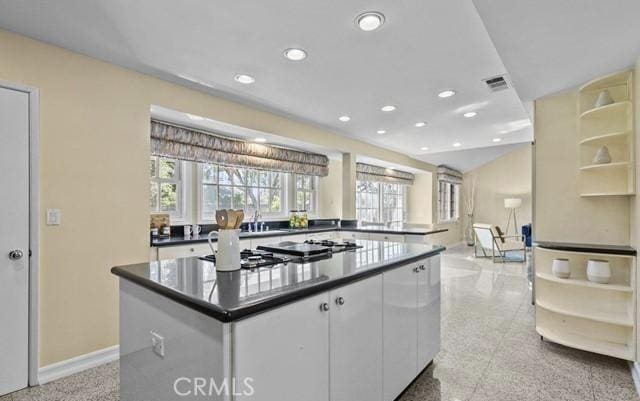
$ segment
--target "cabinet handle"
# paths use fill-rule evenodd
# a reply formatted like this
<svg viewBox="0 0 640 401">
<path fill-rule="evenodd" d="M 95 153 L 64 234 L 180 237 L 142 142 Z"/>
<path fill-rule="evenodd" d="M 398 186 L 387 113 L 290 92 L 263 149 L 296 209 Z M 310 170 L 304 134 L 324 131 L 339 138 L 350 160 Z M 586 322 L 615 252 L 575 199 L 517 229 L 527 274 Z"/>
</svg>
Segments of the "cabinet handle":
<svg viewBox="0 0 640 401">
<path fill-rule="evenodd" d="M 335 301 L 337 305 L 344 305 L 345 301 L 343 297 L 337 297 Z"/>
<path fill-rule="evenodd" d="M 330 308 L 328 303 L 325 302 L 320 305 L 320 310 L 324 312 L 330 311 L 329 310 Z"/>
<path fill-rule="evenodd" d="M 422 271 L 426 270 L 425 266 L 423 265 L 421 265 L 419 266 L 420 270 L 424 270 Z"/>
<path fill-rule="evenodd" d="M 195 252 L 195 249 L 194 248 L 190 248 L 190 252 Z"/>
</svg>

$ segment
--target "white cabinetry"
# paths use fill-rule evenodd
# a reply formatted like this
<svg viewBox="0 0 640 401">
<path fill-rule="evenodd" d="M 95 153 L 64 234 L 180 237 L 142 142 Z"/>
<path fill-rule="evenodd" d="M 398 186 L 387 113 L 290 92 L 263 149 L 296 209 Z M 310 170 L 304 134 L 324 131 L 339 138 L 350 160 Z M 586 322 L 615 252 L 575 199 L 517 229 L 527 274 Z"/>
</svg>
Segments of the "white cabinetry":
<svg viewBox="0 0 640 401">
<path fill-rule="evenodd" d="M 250 248 L 252 249 L 256 249 L 258 245 L 263 245 L 277 243 L 282 241 L 282 237 L 278 236 L 274 237 L 268 236 L 270 237 L 263 237 L 251 238 L 250 241 Z M 245 248 L 241 248 L 241 250 L 243 249 Z"/>
<path fill-rule="evenodd" d="M 189 257 L 194 257 L 207 255 L 211 254 L 211 250 L 208 243 L 198 243 L 194 244 L 175 246 L 170 246 L 154 248 L 157 249 L 157 260 L 173 259 Z M 214 247 L 218 247 L 216 243 L 214 243 Z"/>
<path fill-rule="evenodd" d="M 405 236 L 401 234 L 392 234 L 374 233 L 370 233 L 369 235 L 369 239 L 372 240 L 380 241 L 401 242 L 405 242 Z"/>
<path fill-rule="evenodd" d="M 365 232 L 351 231 L 341 231 L 337 233 L 341 239 L 355 239 L 368 240 L 370 235 L 370 234 Z"/>
<path fill-rule="evenodd" d="M 329 319 L 329 312 L 321 309 L 322 304 L 329 306 L 329 293 L 324 293 L 235 323 L 234 357 L 235 373 L 234 377 L 241 381 L 247 378 L 252 378 L 256 399 L 268 401 L 272 400 L 287 401 L 329 401 Z M 240 396 L 236 399 L 252 399 L 251 396 L 244 397 Z"/>
<path fill-rule="evenodd" d="M 382 401 L 382 276 L 378 275 L 331 291 L 330 296 L 331 305 L 330 316 L 330 401 Z"/>
<path fill-rule="evenodd" d="M 418 265 L 420 272 L 418 279 L 417 305 L 418 309 L 418 372 L 422 371 L 435 357 L 440 350 L 441 306 L 441 294 L 440 255 L 436 255 L 431 258 L 427 259 Z"/>
<path fill-rule="evenodd" d="M 383 273 L 383 332 L 384 346 L 383 351 L 384 369 L 383 386 L 384 400 L 394 400 L 434 358 L 440 347 L 440 261 L 439 255 Z"/>
</svg>

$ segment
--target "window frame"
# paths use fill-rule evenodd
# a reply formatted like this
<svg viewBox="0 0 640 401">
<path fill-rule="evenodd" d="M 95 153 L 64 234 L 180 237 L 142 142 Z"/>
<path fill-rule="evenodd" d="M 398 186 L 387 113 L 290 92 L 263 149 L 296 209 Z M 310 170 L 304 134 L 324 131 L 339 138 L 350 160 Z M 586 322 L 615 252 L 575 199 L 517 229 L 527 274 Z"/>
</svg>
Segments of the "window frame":
<svg viewBox="0 0 640 401">
<path fill-rule="evenodd" d="M 216 182 L 208 185 L 214 185 L 218 187 L 218 200 L 219 198 L 219 190 L 220 186 L 219 179 L 219 168 L 237 168 L 255 171 L 265 171 L 280 174 L 280 188 L 281 212 L 259 212 L 263 219 L 288 219 L 288 214 L 289 194 L 290 174 L 268 170 L 262 170 L 240 167 L 227 167 L 212 163 L 196 163 L 196 178 L 195 182 L 197 199 L 196 204 L 196 219 L 198 224 L 210 224 L 215 221 L 215 213 L 207 216 L 204 211 L 203 186 L 206 185 L 203 181 L 203 169 L 205 164 L 215 165 L 218 172 Z M 250 213 L 246 213 L 246 196 L 248 188 L 262 188 L 259 186 L 252 186 L 246 184 L 242 186 L 236 185 L 229 185 L 223 184 L 223 186 L 235 187 L 243 187 L 245 191 L 245 217 L 244 221 L 251 221 L 252 217 Z M 272 189 L 272 187 L 264 187 Z"/>
<path fill-rule="evenodd" d="M 445 180 L 438 180 L 438 189 L 437 214 L 439 223 L 454 223 L 460 220 L 460 190 L 461 184 L 452 182 Z M 443 184 L 445 187 L 449 186 L 449 190 L 442 190 Z M 443 197 L 444 192 L 447 196 Z"/>
<path fill-rule="evenodd" d="M 298 177 L 306 176 L 310 178 L 311 186 L 311 190 L 306 190 L 302 191 L 310 193 L 310 203 L 311 207 L 306 210 L 309 216 L 317 216 L 319 213 L 318 209 L 319 207 L 319 177 L 317 176 L 293 173 L 289 174 L 285 174 L 290 177 L 290 188 L 291 196 L 290 201 L 291 209 L 300 210 L 304 210 L 299 208 L 297 202 L 298 191 L 297 181 Z"/>
<path fill-rule="evenodd" d="M 177 208 L 177 212 L 168 212 L 160 210 L 160 199 L 158 198 L 157 206 L 156 210 L 150 210 L 150 214 L 169 214 L 172 225 L 178 225 L 188 223 L 191 209 L 191 167 L 186 161 L 174 158 L 154 155 L 150 155 L 150 160 L 154 160 L 155 164 L 156 177 L 149 175 L 150 183 L 154 182 L 158 184 L 158 197 L 160 193 L 159 185 L 163 183 L 177 184 L 177 201 L 176 199 Z M 161 178 L 158 176 L 160 159 L 165 159 L 175 161 L 178 168 L 178 179 L 173 179 Z M 149 199 L 151 194 L 149 192 Z"/>
<path fill-rule="evenodd" d="M 369 220 L 360 217 L 360 210 L 376 211 L 376 221 L 371 222 L 382 223 L 386 225 L 403 224 L 407 221 L 407 209 L 408 195 L 407 186 L 399 183 L 391 183 L 363 180 L 356 180 L 356 218 L 360 221 L 370 222 Z M 402 203 L 396 202 L 396 207 L 392 208 L 385 207 L 385 195 L 391 194 L 398 198 L 402 197 Z M 357 187 L 360 182 L 365 182 L 377 186 L 377 192 L 367 191 L 358 191 Z M 388 210 L 400 210 L 400 220 L 395 219 L 387 221 L 385 219 Z M 365 203 L 374 207 L 359 207 L 359 197 L 363 194 L 367 194 L 369 199 Z M 392 185 L 397 187 L 401 191 L 385 192 L 385 185 Z M 377 202 L 372 198 L 377 193 Z"/>
</svg>

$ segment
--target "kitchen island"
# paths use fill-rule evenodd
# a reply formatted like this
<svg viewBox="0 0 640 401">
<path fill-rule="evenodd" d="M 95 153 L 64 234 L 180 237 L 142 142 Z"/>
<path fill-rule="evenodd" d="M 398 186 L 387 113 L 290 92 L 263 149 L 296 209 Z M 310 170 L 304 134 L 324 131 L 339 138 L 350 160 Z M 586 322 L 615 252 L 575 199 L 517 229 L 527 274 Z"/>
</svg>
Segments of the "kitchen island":
<svg viewBox="0 0 640 401">
<path fill-rule="evenodd" d="M 336 254 L 319 260 L 290 262 L 269 267 L 217 273 L 214 263 L 198 258 L 174 259 L 112 268 L 112 272 L 120 277 L 120 343 L 121 401 L 193 399 L 283 401 L 349 401 L 366 400 L 393 401 L 433 359 L 440 349 L 440 254 L 445 247 L 420 244 L 359 240 L 360 249 Z"/>
</svg>

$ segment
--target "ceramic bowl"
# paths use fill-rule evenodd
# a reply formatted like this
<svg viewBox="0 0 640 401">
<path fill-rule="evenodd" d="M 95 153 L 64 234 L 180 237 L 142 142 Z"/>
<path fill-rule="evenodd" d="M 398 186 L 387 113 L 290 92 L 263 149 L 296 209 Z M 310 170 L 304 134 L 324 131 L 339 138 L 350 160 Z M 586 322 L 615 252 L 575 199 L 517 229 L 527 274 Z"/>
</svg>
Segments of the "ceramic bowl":
<svg viewBox="0 0 640 401">
<path fill-rule="evenodd" d="M 587 275 L 588 279 L 592 282 L 604 284 L 608 283 L 611 277 L 610 265 L 608 261 L 604 260 L 596 259 L 590 259 L 587 264 Z"/>
<path fill-rule="evenodd" d="M 552 267 L 552 272 L 554 276 L 565 279 L 570 277 L 571 270 L 570 269 L 569 260 L 562 258 L 557 258 L 553 260 Z"/>
</svg>

